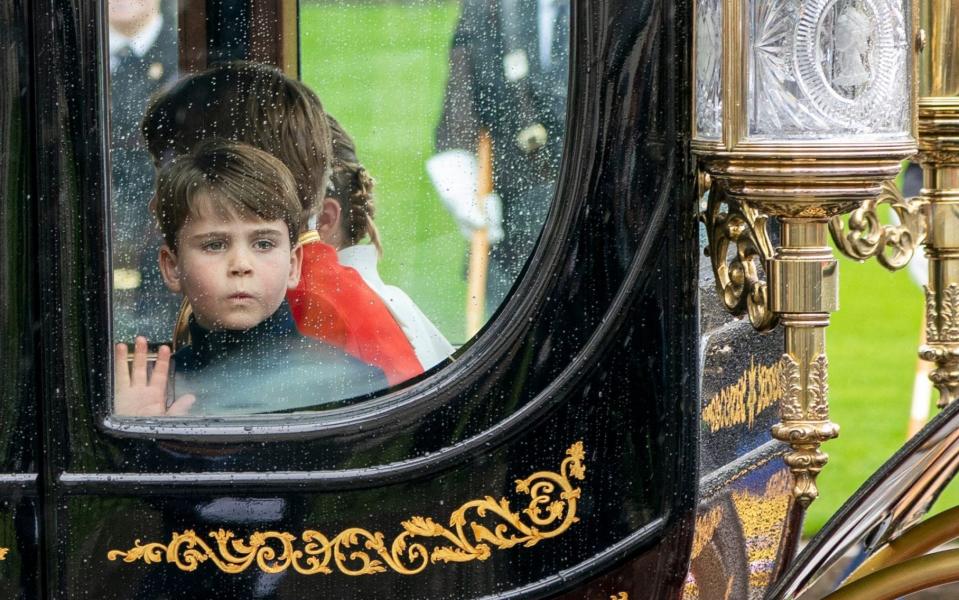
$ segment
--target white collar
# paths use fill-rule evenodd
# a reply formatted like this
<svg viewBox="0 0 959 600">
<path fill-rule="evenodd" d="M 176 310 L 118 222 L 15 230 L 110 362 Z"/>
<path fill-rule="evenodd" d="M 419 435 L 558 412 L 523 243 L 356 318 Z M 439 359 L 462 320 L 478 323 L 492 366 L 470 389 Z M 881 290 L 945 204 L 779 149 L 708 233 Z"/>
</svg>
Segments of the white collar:
<svg viewBox="0 0 959 600">
<path fill-rule="evenodd" d="M 163 23 L 162 15 L 158 14 L 142 29 L 134 37 L 128 37 L 116 31 L 112 28 L 109 29 L 109 49 L 111 56 L 124 47 L 128 47 L 136 56 L 141 57 L 147 53 L 156 41 L 162 29 Z"/>
<path fill-rule="evenodd" d="M 371 244 L 358 244 L 338 249 L 337 254 L 338 258 L 341 265 L 355 269 L 365 281 L 384 285 L 378 273 L 377 267 L 378 259 L 378 255 L 376 247 Z"/>
</svg>

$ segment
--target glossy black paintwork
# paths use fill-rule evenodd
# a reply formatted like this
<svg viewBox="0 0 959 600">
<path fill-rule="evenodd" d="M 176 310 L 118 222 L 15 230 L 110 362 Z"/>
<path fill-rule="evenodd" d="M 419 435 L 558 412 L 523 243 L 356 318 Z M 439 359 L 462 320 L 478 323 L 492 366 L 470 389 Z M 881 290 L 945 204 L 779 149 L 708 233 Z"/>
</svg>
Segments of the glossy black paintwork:
<svg viewBox="0 0 959 600">
<path fill-rule="evenodd" d="M 629 569 L 630 598 L 664 598 L 678 593 L 684 578 L 696 499 L 697 384 L 696 237 L 689 152 L 688 3 L 663 0 L 577 2 L 573 30 L 573 72 L 567 152 L 556 199 L 542 239 L 516 292 L 477 340 L 450 366 L 412 385 L 354 408 L 267 427 L 166 431 L 105 422 L 110 357 L 104 87 L 98 44 L 103 7 L 90 0 L 45 0 L 34 4 L 35 65 L 39 231 L 43 232 L 38 260 L 43 315 L 44 529 L 48 588 L 70 598 L 164 597 L 211 584 L 219 598 L 250 597 L 259 575 L 220 577 L 208 562 L 193 574 L 168 567 L 107 561 L 107 550 L 131 548 L 135 539 L 165 542 L 174 531 L 231 529 L 241 536 L 265 528 L 296 533 L 311 527 L 332 533 L 351 525 L 397 535 L 401 521 L 417 514 L 443 520 L 460 503 L 488 495 L 514 498 L 513 480 L 543 469 L 556 469 L 572 441 L 585 442 L 587 473 L 577 524 L 559 538 L 527 548 L 498 551 L 486 562 L 432 566 L 412 579 L 389 574 L 363 577 L 286 575 L 262 597 L 403 598 L 538 597 L 579 587 L 612 568 Z M 247 519 L 237 523 L 208 507 L 238 500 Z"/>
<path fill-rule="evenodd" d="M 783 335 L 780 327 L 766 333 L 757 333 L 747 320 L 734 318 L 725 310 L 717 292 L 709 258 L 703 257 L 700 264 L 701 356 L 702 361 L 700 463 L 700 502 L 697 514 L 697 540 L 693 549 L 692 561 L 683 594 L 683 598 L 760 598 L 775 581 L 794 555 L 801 528 L 803 512 L 791 499 L 791 476 L 782 458 L 789 447 L 772 439 L 771 428 L 779 419 L 778 362 L 783 352 Z M 705 246 L 705 230 L 700 228 L 701 242 Z"/>
<path fill-rule="evenodd" d="M 35 321 L 34 237 L 31 230 L 34 209 L 32 205 L 31 132 L 28 37 L 24 2 L 9 2 L 0 7 L 0 51 L 5 58 L 0 63 L 0 229 L 0 374 L 0 398 L 4 399 L 0 407 L 0 474 L 36 473 L 35 420 Z"/>
<path fill-rule="evenodd" d="M 39 598 L 42 571 L 39 538 L 37 403 L 36 345 L 38 337 L 35 266 L 36 240 L 33 229 L 35 211 L 33 189 L 32 137 L 33 133 L 30 38 L 27 1 L 15 0 L 0 4 L 0 160 L 0 548 L 7 549 L 0 564 L 0 598 Z"/>
<path fill-rule="evenodd" d="M 4 558 L 0 563 L 0 598 L 40 598 L 42 570 L 38 542 L 40 523 L 38 498 L 30 485 L 13 485 L 0 486 L 0 547 L 7 550 Z"/>
<path fill-rule="evenodd" d="M 784 351 L 782 328 L 778 327 L 769 332 L 759 333 L 744 319 L 733 318 L 725 309 L 715 290 L 715 284 L 709 259 L 704 257 L 700 264 L 702 374 L 701 411 L 703 415 L 701 447 L 701 477 L 705 479 L 716 470 L 721 470 L 750 452 L 772 440 L 771 427 L 779 421 L 778 397 L 760 397 L 757 382 L 749 378 L 761 368 L 775 369 Z M 734 388 L 754 392 L 752 407 L 746 398 L 742 404 L 750 413 L 748 418 L 733 424 L 729 414 L 722 424 L 715 419 L 716 407 L 713 403 L 721 404 L 719 395 Z"/>
</svg>

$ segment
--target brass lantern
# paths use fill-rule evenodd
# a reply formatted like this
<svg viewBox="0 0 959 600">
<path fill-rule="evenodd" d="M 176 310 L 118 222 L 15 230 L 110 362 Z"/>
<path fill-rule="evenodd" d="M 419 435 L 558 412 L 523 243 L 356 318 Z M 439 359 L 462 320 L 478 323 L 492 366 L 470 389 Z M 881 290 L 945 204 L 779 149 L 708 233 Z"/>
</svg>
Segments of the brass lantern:
<svg viewBox="0 0 959 600">
<path fill-rule="evenodd" d="M 900 162 L 916 152 L 916 70 L 918 46 L 918 15 L 913 0 L 694 0 L 694 102 L 693 149 L 711 182 L 705 214 L 709 248 L 720 298 L 731 312 L 745 315 L 761 331 L 782 324 L 785 334 L 785 353 L 781 360 L 781 423 L 774 427 L 773 436 L 793 446 L 786 459 L 795 477 L 795 497 L 805 506 L 819 495 L 814 480 L 828 459 L 819 444 L 838 435 L 838 426 L 829 421 L 825 331 L 831 312 L 838 309 L 838 265 L 828 244 L 831 219 L 873 205 L 900 170 Z M 772 216 L 780 229 L 775 246 L 767 233 Z"/>
<path fill-rule="evenodd" d="M 929 206 L 929 233 L 926 243 L 926 253 L 929 259 L 929 281 L 926 291 L 926 342 L 920 350 L 921 357 L 936 363 L 930 377 L 940 393 L 939 406 L 945 406 L 959 397 L 959 50 L 956 45 L 959 34 L 959 7 L 954 0 L 924 0 L 922 7 L 923 29 L 929 34 L 928 47 L 922 57 L 921 97 L 919 101 L 920 161 L 923 168 L 923 199 Z"/>
</svg>

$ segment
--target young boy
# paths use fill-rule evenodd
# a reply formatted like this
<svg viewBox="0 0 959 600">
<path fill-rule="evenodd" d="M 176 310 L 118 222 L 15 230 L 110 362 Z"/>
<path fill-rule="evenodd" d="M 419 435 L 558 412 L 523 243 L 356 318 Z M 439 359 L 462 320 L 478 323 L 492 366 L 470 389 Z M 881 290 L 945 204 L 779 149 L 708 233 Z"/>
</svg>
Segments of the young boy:
<svg viewBox="0 0 959 600">
<path fill-rule="evenodd" d="M 296 242 L 302 214 L 293 177 L 285 166 L 268 153 L 246 145 L 220 140 L 201 144 L 161 169 L 158 178 L 155 211 L 164 240 L 159 259 L 162 276 L 170 291 L 184 295 L 194 310 L 189 324 L 192 343 L 173 355 L 175 401 L 167 408 L 167 378 L 171 356 L 168 348 L 162 346 L 151 378 L 146 373 L 146 339 L 137 338 L 132 377 L 126 366 L 127 350 L 123 343 L 116 347 L 117 394 L 114 411 L 124 416 L 203 415 L 241 415 L 306 407 L 363 395 L 387 387 L 382 372 L 323 342 L 305 338 L 297 331 L 284 295 L 299 284 L 303 250 Z"/>
<path fill-rule="evenodd" d="M 303 252 L 303 279 L 288 297 L 297 324 L 303 333 L 324 341 L 384 371 L 390 385 L 396 385 L 424 372 L 414 349 L 382 299 L 352 270 L 339 264 L 335 249 L 319 240 L 309 221 L 317 215 L 320 225 L 341 213 L 317 209 L 326 196 L 332 150 L 328 119 L 318 98 L 308 87 L 270 66 L 245 62 L 226 62 L 185 78 L 152 102 L 140 127 L 157 167 L 212 137 L 243 142 L 273 155 L 291 170 L 302 213 L 301 227 Z"/>
</svg>

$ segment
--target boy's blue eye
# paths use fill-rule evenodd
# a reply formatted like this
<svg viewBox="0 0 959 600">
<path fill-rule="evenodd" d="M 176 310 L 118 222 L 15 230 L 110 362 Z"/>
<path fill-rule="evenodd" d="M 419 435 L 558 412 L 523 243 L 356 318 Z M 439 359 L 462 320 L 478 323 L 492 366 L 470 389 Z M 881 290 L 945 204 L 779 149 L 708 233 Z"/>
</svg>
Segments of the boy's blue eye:
<svg viewBox="0 0 959 600">
<path fill-rule="evenodd" d="M 214 251 L 212 252 L 223 250 L 226 248 L 226 243 L 221 240 L 214 240 L 206 243 L 202 245 L 203 250 L 210 251 Z"/>
<path fill-rule="evenodd" d="M 262 240 L 257 240 L 254 244 L 255 247 L 260 250 L 268 250 L 277 246 L 272 240 L 264 239 L 260 239 Z"/>
</svg>

